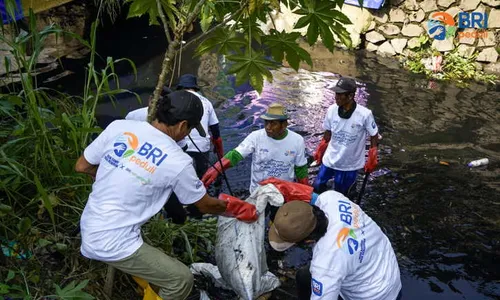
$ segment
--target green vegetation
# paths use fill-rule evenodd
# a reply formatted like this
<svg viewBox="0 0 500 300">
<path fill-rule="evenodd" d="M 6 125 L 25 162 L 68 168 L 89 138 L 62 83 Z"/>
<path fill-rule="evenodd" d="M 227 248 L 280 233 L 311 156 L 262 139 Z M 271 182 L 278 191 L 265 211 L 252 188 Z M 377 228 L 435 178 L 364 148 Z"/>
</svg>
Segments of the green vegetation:
<svg viewBox="0 0 500 300">
<path fill-rule="evenodd" d="M 89 177 L 74 172 L 74 164 L 93 137 L 101 132 L 95 117 L 97 104 L 104 99 L 113 99 L 117 94 L 130 92 L 120 88 L 115 68 L 116 64 L 127 64 L 135 74 L 135 64 L 126 59 L 101 58 L 95 51 L 97 23 L 92 24 L 90 42 L 85 40 L 54 25 L 38 30 L 32 13 L 30 13 L 30 31 L 12 30 L 16 35 L 5 34 L 3 26 L 0 42 L 7 45 L 13 59 L 2 58 L 10 74 L 0 96 L 0 298 L 6 296 L 17 299 L 105 299 L 102 282 L 106 265 L 83 258 L 79 253 L 80 241 L 78 223 L 92 185 Z M 172 76 L 182 57 L 182 48 L 191 43 L 199 43 L 197 55 L 213 51 L 225 55 L 230 67 L 228 72 L 236 75 L 238 85 L 248 80 L 258 90 L 262 89 L 264 79 L 272 80 L 270 69 L 279 67 L 284 59 L 297 71 L 301 62 L 312 64 L 310 54 L 299 46 L 298 39 L 305 38 L 313 45 L 320 36 L 329 50 L 333 51 L 335 41 L 350 45 L 349 36 L 343 25 L 350 22 L 339 10 L 344 0 L 326 1 L 306 1 L 250 0 L 242 1 L 188 0 L 177 3 L 170 0 L 127 0 L 129 17 L 148 15 L 152 25 L 162 24 L 169 43 L 155 95 L 164 84 L 168 75 Z M 58 36 L 69 35 L 76 38 L 90 50 L 82 96 L 72 96 L 41 86 L 35 78 L 38 59 L 46 39 L 54 35 Z M 205 260 L 210 255 L 215 242 L 215 218 L 201 221 L 189 221 L 183 225 L 173 225 L 157 216 L 143 228 L 145 240 L 187 263 Z M 301 16 L 296 28 L 309 26 L 306 36 L 296 33 L 280 32 L 274 29 L 265 35 L 256 24 L 266 22 L 272 10 L 279 8 L 280 2 Z M 116 0 L 96 0 L 100 10 L 107 10 L 113 19 L 122 8 L 123 2 Z M 183 44 L 183 35 L 193 29 L 195 22 L 199 22 L 203 33 Z M 96 69 L 98 59 L 105 62 L 104 68 Z M 7 83 L 14 77 L 20 84 Z M 13 8 L 13 0 L 7 0 L 8 7 Z"/>
<path fill-rule="evenodd" d="M 2 250 L 0 254 L 0 297 L 4 295 L 17 299 L 94 299 L 91 295 L 83 291 L 91 278 L 93 284 L 104 265 L 86 262 L 79 253 L 78 222 L 91 188 L 91 178 L 73 172 L 76 160 L 90 142 L 93 135 L 102 131 L 96 124 L 95 113 L 98 102 L 105 98 L 111 98 L 120 93 L 129 92 L 120 88 L 118 77 L 114 70 L 116 64 L 127 63 L 135 74 L 135 66 L 130 60 L 106 58 L 106 66 L 100 70 L 94 69 L 94 62 L 99 58 L 95 50 L 95 40 L 97 24 L 93 24 L 90 42 L 80 41 L 91 50 L 82 97 L 71 96 L 39 86 L 32 74 L 37 64 L 37 59 L 43 47 L 43 41 L 51 35 L 73 35 L 52 24 L 38 32 L 32 20 L 29 33 L 23 31 L 17 36 L 0 35 L 0 41 L 8 45 L 15 60 L 6 62 L 7 66 L 15 64 L 21 67 L 9 75 L 20 77 L 20 85 L 9 85 L 5 93 L 0 94 L 0 242 Z M 185 247 L 178 253 L 180 259 L 188 263 L 199 261 L 199 251 L 208 252 L 215 239 L 215 220 L 188 223 L 182 226 L 170 224 L 158 218 L 146 227 L 146 238 L 169 253 L 176 255 L 173 243 L 179 241 Z M 102 294 L 98 287 L 91 287 L 93 296 Z M 112 81 L 117 88 L 110 88 Z M 199 249 L 200 245 L 204 245 L 204 249 Z M 28 49 L 31 55 L 26 56 Z"/>
<path fill-rule="evenodd" d="M 482 71 L 476 68 L 476 60 L 478 53 L 474 53 L 469 57 L 464 57 L 460 55 L 456 49 L 443 55 L 441 53 L 431 48 L 428 36 L 424 35 L 419 38 L 420 46 L 407 56 L 402 58 L 402 63 L 405 68 L 415 73 L 422 73 L 431 78 L 456 81 L 459 84 L 465 84 L 469 81 L 474 80 L 481 82 L 494 83 L 494 81 L 499 79 L 494 75 L 486 74 Z M 438 56 L 441 55 L 443 56 L 443 59 L 441 71 L 434 72 L 425 64 L 429 64 L 433 56 Z"/>
</svg>

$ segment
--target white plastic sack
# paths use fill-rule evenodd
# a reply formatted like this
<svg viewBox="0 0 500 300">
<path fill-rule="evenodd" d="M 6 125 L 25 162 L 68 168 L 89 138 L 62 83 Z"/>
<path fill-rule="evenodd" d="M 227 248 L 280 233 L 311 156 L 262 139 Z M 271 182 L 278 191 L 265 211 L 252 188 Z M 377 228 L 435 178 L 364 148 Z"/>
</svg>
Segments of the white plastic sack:
<svg viewBox="0 0 500 300">
<path fill-rule="evenodd" d="M 268 271 L 264 244 L 265 232 L 265 210 L 267 203 L 276 206 L 281 206 L 284 202 L 283 195 L 271 184 L 257 188 L 245 202 L 255 204 L 259 216 L 257 221 L 249 224 L 232 218 L 219 217 L 217 227 L 218 227 L 216 247 L 215 248 L 215 257 L 219 271 L 227 286 L 237 293 L 243 299 L 252 300 L 263 294 L 273 290 L 280 285 L 279 279 L 274 275 Z"/>
<path fill-rule="evenodd" d="M 207 263 L 195 263 L 190 266 L 191 272 L 197 275 L 204 275 L 212 279 L 216 287 L 232 290 L 238 294 L 241 299 L 252 300 L 263 294 L 271 291 L 280 286 L 279 280 L 275 275 L 268 271 L 264 244 L 265 232 L 265 210 L 267 203 L 276 206 L 281 206 L 284 202 L 283 195 L 271 184 L 257 188 L 246 201 L 255 205 L 259 216 L 257 221 L 250 224 L 239 221 L 233 218 L 219 217 L 215 252 L 217 267 Z M 210 300 L 204 291 L 199 297 L 204 300 Z"/>
</svg>

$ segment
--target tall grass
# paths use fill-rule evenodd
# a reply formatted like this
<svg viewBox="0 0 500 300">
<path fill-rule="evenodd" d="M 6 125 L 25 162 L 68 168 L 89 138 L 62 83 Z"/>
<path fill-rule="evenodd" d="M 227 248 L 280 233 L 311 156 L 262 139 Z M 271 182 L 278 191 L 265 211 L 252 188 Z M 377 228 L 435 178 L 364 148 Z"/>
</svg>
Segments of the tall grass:
<svg viewBox="0 0 500 300">
<path fill-rule="evenodd" d="M 91 178 L 74 172 L 74 164 L 92 138 L 102 130 L 97 124 L 95 115 L 98 103 L 106 98 L 114 101 L 115 95 L 130 91 L 120 88 L 119 78 L 115 71 L 115 64 L 126 63 L 136 76 L 135 64 L 131 60 L 106 58 L 104 67 L 97 71 L 95 62 L 101 58 L 96 52 L 96 35 L 98 23 L 92 24 L 89 42 L 76 35 L 64 31 L 56 25 L 49 25 L 38 32 L 34 15 L 30 12 L 29 31 L 21 31 L 16 36 L 0 34 L 0 42 L 7 44 L 13 61 L 5 58 L 6 66 L 18 66 L 17 71 L 9 73 L 11 77 L 21 79 L 18 85 L 6 85 L 4 92 L 0 93 L 0 246 L 10 254 L 5 258 L 0 250 L 0 296 L 7 295 L 15 299 L 94 299 L 82 289 L 90 290 L 99 299 L 104 298 L 102 291 L 95 283 L 100 277 L 100 265 L 91 267 L 92 262 L 81 262 L 77 224 L 91 188 Z M 73 96 L 40 86 L 35 75 L 38 60 L 45 40 L 52 35 L 69 35 L 77 39 L 90 50 L 82 96 Z M 144 228 L 145 240 L 188 263 L 202 260 L 212 251 L 215 238 L 215 219 L 178 225 L 170 224 L 157 216 Z M 89 278 L 95 279 L 92 286 L 87 286 Z M 54 256 L 59 258 L 53 263 Z"/>
<path fill-rule="evenodd" d="M 33 267 L 33 261 L 22 263 L 33 254 L 43 252 L 64 252 L 75 238 L 77 225 L 91 186 L 90 178 L 74 173 L 74 164 L 94 135 L 101 131 L 96 122 L 95 114 L 98 103 L 104 98 L 113 100 L 115 95 L 128 91 L 120 88 L 118 76 L 115 72 L 115 65 L 119 63 L 127 63 L 136 75 L 136 68 L 132 61 L 126 59 L 114 60 L 108 57 L 103 68 L 96 70 L 95 63 L 100 58 L 95 51 L 96 41 L 97 22 L 92 25 L 89 43 L 73 33 L 63 31 L 57 24 L 48 26 L 37 31 L 35 15 L 30 10 L 29 21 L 29 31 L 21 31 L 15 36 L 4 34 L 0 35 L 0 42 L 6 44 L 13 59 L 2 58 L 8 69 L 15 64 L 19 68 L 8 76 L 20 78 L 19 85 L 9 84 L 0 95 L 0 244 L 3 249 L 10 250 L 9 261 L 19 265 L 10 269 L 0 268 L 0 278 L 9 278 L 9 282 L 19 281 L 28 283 L 31 279 L 23 269 Z M 39 85 L 34 75 L 39 57 L 46 39 L 52 35 L 69 35 L 76 38 L 90 50 L 90 57 L 86 70 L 83 96 L 71 96 Z M 0 280 L 0 296 L 5 289 L 21 292 L 30 299 L 37 299 L 33 295 L 39 285 L 35 282 L 23 285 L 9 284 Z M 63 288 L 57 286 L 56 293 L 71 293 L 82 289 L 85 285 L 73 283 Z M 42 272 L 38 275 L 39 284 Z"/>
</svg>

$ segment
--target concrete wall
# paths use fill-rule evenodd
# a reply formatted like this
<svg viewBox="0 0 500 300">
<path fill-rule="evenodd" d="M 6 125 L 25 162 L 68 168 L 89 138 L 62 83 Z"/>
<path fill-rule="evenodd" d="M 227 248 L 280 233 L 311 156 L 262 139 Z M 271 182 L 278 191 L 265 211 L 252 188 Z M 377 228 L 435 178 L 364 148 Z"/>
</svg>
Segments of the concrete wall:
<svg viewBox="0 0 500 300">
<path fill-rule="evenodd" d="M 420 45 L 419 40 L 420 36 L 428 35 L 427 30 L 427 23 L 432 13 L 440 11 L 444 11 L 455 17 L 460 11 L 473 12 L 486 12 L 488 16 L 488 27 L 485 33 L 487 37 L 468 37 L 459 38 L 458 32 L 455 38 L 450 38 L 444 41 L 432 40 L 432 47 L 443 53 L 456 50 L 463 56 L 470 56 L 478 53 L 476 60 L 480 62 L 486 72 L 493 73 L 500 73 L 499 53 L 500 47 L 500 0 L 386 0 L 386 4 L 381 10 L 364 9 L 350 5 L 343 5 L 342 12 L 347 15 L 353 24 L 346 26 L 351 35 L 354 48 L 364 48 L 384 56 L 392 56 L 405 55 Z M 274 15 L 275 23 L 279 30 L 291 31 L 298 18 L 284 7 L 282 7 L 282 12 Z M 269 22 L 264 26 L 268 29 L 273 27 L 273 23 Z M 301 32 L 305 33 L 308 28 L 300 28 Z M 470 32 L 474 29 L 466 29 L 465 32 Z"/>
</svg>

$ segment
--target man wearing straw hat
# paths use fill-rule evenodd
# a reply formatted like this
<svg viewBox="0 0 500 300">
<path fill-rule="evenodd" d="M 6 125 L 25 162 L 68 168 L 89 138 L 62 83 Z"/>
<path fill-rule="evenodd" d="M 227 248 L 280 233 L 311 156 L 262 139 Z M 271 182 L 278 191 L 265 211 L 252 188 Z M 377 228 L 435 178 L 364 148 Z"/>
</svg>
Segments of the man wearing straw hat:
<svg viewBox="0 0 500 300">
<path fill-rule="evenodd" d="M 258 182 L 270 177 L 274 177 L 289 181 L 297 181 L 304 184 L 308 184 L 308 178 L 307 161 L 305 157 L 305 146 L 304 139 L 298 134 L 288 129 L 288 115 L 285 107 L 281 104 L 273 103 L 269 107 L 266 113 L 261 116 L 265 124 L 265 128 L 253 132 L 245 138 L 243 142 L 234 149 L 228 152 L 221 160 L 222 164 L 218 162 L 205 173 L 202 178 L 202 182 L 207 186 L 214 182 L 222 171 L 234 166 L 243 159 L 251 154 L 252 156 L 250 192 L 253 192 L 258 186 Z"/>
</svg>

